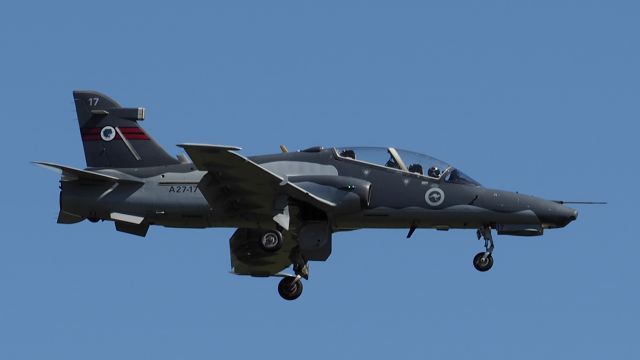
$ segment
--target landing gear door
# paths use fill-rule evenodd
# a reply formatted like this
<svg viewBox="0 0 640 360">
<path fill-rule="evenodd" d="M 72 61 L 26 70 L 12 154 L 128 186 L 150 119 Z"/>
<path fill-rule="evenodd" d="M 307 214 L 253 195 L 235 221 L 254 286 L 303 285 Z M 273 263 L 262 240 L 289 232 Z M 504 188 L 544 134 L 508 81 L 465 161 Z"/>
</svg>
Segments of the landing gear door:
<svg viewBox="0 0 640 360">
<path fill-rule="evenodd" d="M 298 242 L 300 249 L 300 251 L 304 258 L 308 260 L 321 261 L 327 260 L 331 253 L 332 245 L 331 247 L 332 238 L 330 228 L 328 222 L 308 222 L 301 229 L 298 236 Z"/>
</svg>

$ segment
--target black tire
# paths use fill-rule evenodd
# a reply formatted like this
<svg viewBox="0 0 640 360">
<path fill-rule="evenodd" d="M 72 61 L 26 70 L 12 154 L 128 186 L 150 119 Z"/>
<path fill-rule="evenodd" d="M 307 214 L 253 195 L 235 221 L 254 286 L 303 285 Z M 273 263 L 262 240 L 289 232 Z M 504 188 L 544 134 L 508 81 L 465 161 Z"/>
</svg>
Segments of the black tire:
<svg viewBox="0 0 640 360">
<path fill-rule="evenodd" d="M 486 252 L 481 252 L 477 254 L 476 254 L 473 260 L 473 264 L 476 270 L 480 271 L 481 272 L 485 272 L 491 269 L 493 265 L 493 259 L 491 254 L 490 254 L 483 260 L 485 253 Z"/>
<path fill-rule="evenodd" d="M 282 298 L 289 301 L 297 299 L 302 293 L 303 289 L 303 285 L 301 279 L 298 279 L 296 282 L 294 277 L 288 276 L 283 278 L 280 282 L 278 286 L 278 292 Z"/>
<path fill-rule="evenodd" d="M 279 231 L 275 230 L 269 230 L 262 234 L 259 239 L 259 244 L 264 251 L 269 252 L 275 252 L 279 250 L 282 246 L 283 242 L 283 236 Z"/>
</svg>

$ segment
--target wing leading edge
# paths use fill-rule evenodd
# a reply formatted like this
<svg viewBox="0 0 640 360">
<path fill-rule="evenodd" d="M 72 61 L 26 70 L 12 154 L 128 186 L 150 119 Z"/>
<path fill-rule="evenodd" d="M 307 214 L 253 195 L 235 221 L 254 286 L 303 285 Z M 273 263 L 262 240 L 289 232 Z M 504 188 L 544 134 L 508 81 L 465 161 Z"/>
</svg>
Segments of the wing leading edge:
<svg viewBox="0 0 640 360">
<path fill-rule="evenodd" d="M 216 189 L 224 185 L 226 192 L 226 197 L 232 197 L 235 204 L 240 207 L 239 212 L 252 212 L 272 216 L 273 220 L 287 230 L 289 226 L 289 217 L 287 203 L 289 197 L 316 207 L 328 213 L 335 207 L 334 203 L 313 194 L 290 182 L 286 178 L 276 174 L 234 151 L 241 150 L 238 147 L 200 144 L 179 144 L 187 153 L 198 170 L 207 171 L 209 180 L 203 183 L 203 194 L 209 203 L 215 207 L 220 200 L 220 192 Z"/>
</svg>

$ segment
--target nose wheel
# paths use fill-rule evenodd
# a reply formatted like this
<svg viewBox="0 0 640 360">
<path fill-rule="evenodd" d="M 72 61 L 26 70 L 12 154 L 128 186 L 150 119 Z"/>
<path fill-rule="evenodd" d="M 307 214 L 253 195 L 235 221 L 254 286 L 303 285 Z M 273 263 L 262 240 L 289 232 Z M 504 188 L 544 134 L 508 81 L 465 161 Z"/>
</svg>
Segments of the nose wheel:
<svg viewBox="0 0 640 360">
<path fill-rule="evenodd" d="M 491 254 L 488 254 L 484 252 L 479 252 L 481 253 L 476 254 L 473 260 L 473 264 L 476 270 L 483 272 L 490 270 L 493 265 L 493 258 Z"/>
<path fill-rule="evenodd" d="M 289 301 L 297 299 L 302 294 L 303 288 L 302 279 L 308 280 L 309 276 L 309 266 L 307 261 L 298 253 L 294 261 L 293 269 L 296 276 L 289 275 L 285 275 L 279 283 L 278 286 L 278 292 L 282 298 Z"/>
<path fill-rule="evenodd" d="M 297 299 L 301 295 L 303 290 L 303 286 L 300 275 L 294 277 L 292 276 L 287 276 L 283 278 L 280 282 L 278 286 L 278 292 L 282 298 L 289 301 Z"/>
<path fill-rule="evenodd" d="M 494 244 L 491 233 L 491 228 L 488 226 L 478 229 L 477 234 L 478 239 L 483 238 L 484 242 L 485 251 L 480 253 L 476 254 L 473 260 L 473 264 L 476 270 L 481 272 L 485 272 L 491 269 L 493 265 L 493 261 L 492 252 L 494 248 Z"/>
</svg>

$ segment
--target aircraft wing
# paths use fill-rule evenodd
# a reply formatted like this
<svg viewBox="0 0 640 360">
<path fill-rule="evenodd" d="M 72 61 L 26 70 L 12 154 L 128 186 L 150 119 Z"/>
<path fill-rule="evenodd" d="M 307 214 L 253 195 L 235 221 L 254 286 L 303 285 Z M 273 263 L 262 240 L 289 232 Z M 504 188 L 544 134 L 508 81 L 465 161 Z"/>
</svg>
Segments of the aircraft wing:
<svg viewBox="0 0 640 360">
<path fill-rule="evenodd" d="M 228 146 L 197 144 L 179 144 L 187 153 L 198 170 L 209 172 L 200 183 L 200 189 L 211 206 L 215 208 L 223 204 L 228 213 L 268 215 L 284 228 L 288 229 L 289 218 L 287 205 L 290 198 L 312 205 L 324 211 L 329 211 L 336 205 L 332 202 L 322 198 L 307 191 L 234 151 L 240 150 L 240 148 Z"/>
</svg>

